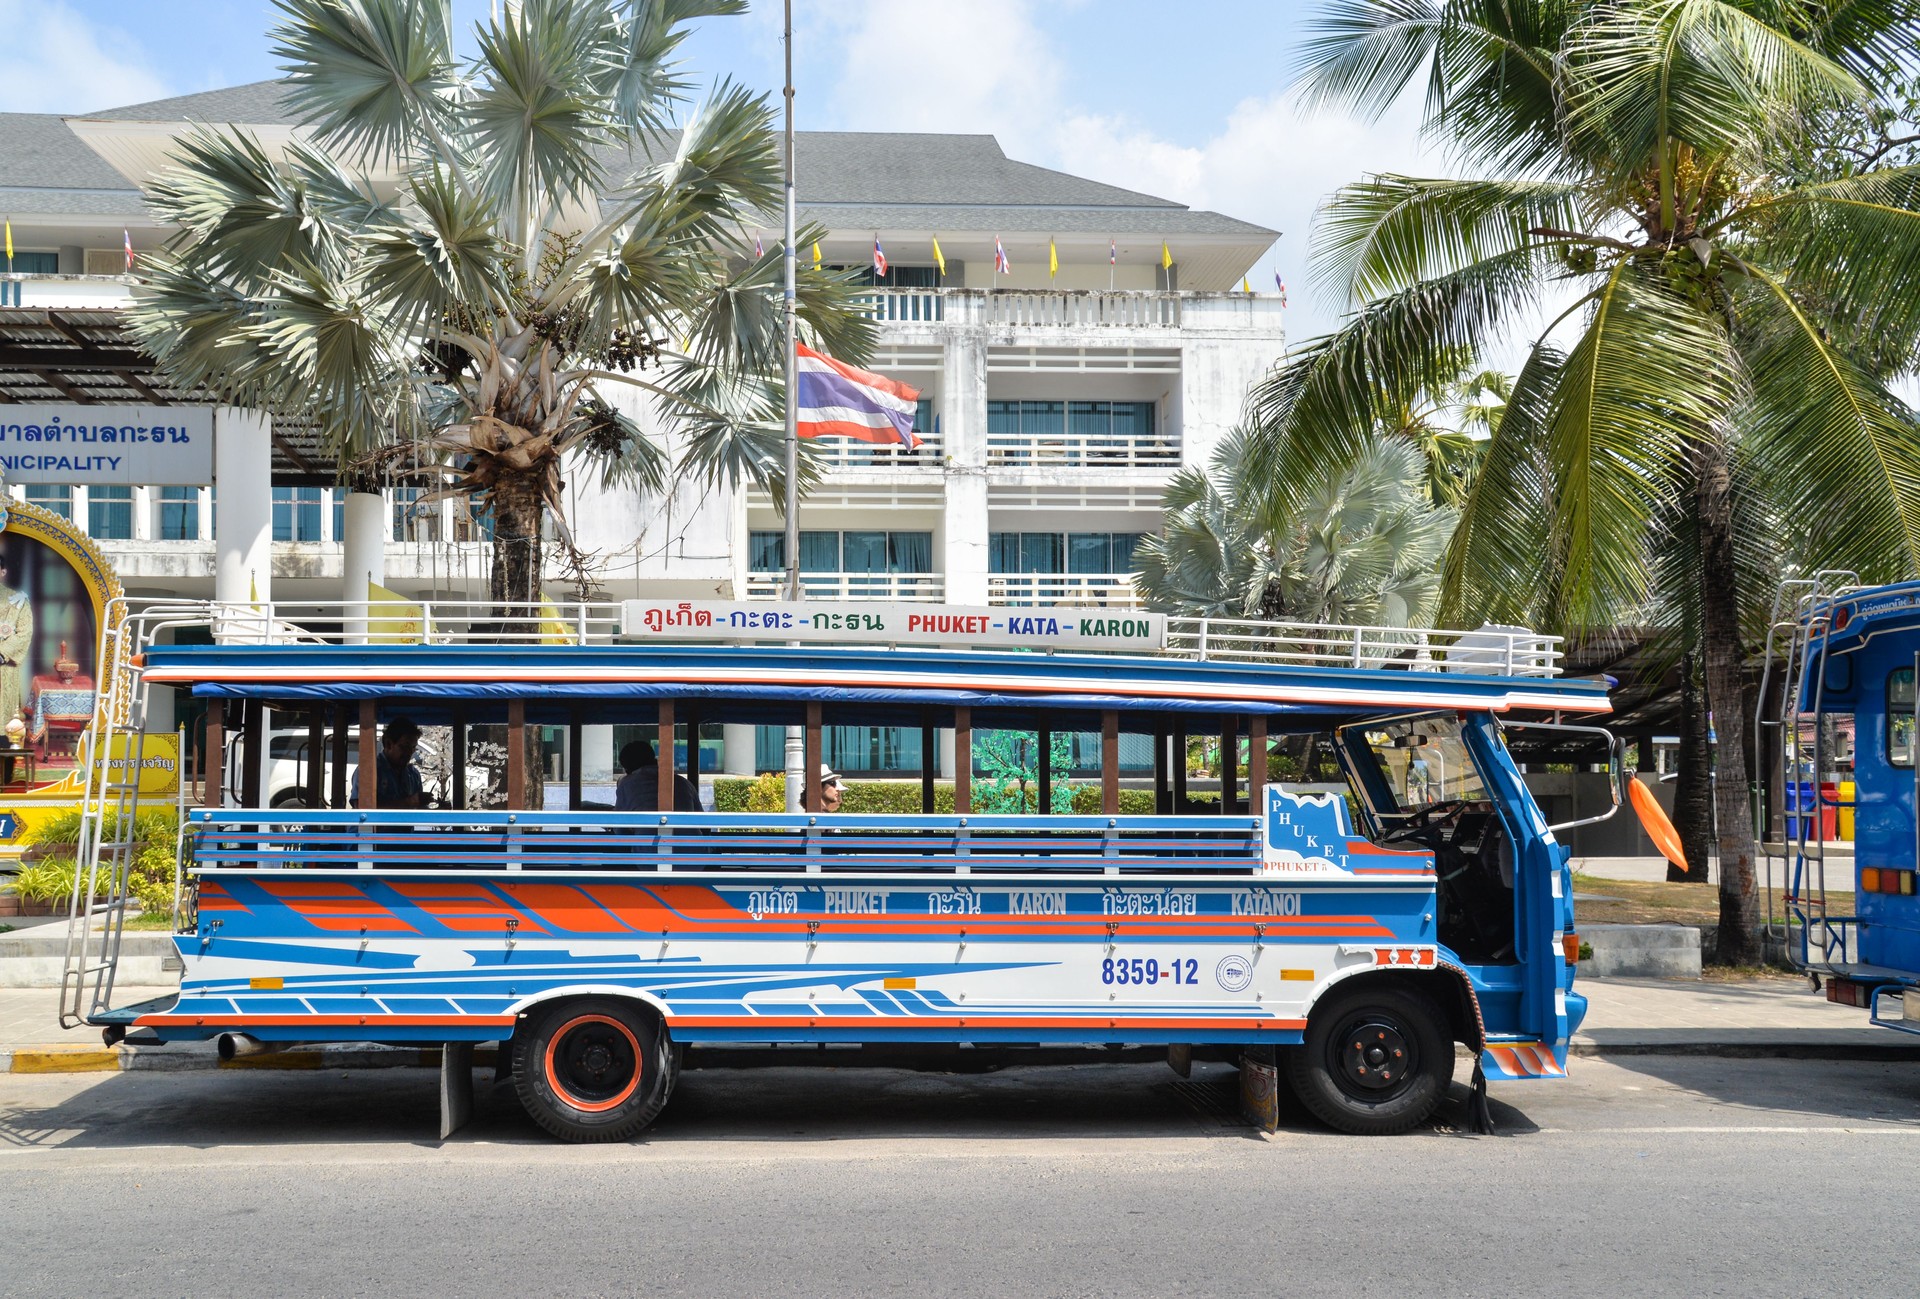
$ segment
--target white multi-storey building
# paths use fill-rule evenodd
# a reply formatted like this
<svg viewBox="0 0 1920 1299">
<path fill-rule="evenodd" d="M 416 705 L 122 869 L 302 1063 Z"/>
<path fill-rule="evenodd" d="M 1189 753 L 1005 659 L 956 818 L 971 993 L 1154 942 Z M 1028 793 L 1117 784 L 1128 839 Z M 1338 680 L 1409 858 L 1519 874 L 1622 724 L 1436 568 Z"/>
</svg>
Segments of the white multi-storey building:
<svg viewBox="0 0 1920 1299">
<path fill-rule="evenodd" d="M 1179 467 L 1200 465 L 1239 416 L 1246 389 L 1283 354 L 1280 299 L 1242 287 L 1276 233 L 1239 220 L 1008 159 L 991 136 L 812 132 L 799 135 L 796 169 L 802 221 L 823 225 L 826 263 L 870 268 L 876 239 L 891 262 L 872 290 L 881 339 L 872 367 L 921 389 L 920 448 L 910 455 L 854 443 L 824 447 L 830 470 L 801 505 L 801 566 L 809 595 L 966 603 L 1131 604 L 1132 547 L 1158 526 L 1162 489 Z M 254 419 L 216 422 L 216 483 L 115 487 L 39 484 L 10 490 L 80 521 L 109 555 L 130 592 L 195 596 L 360 599 L 368 576 L 411 598 L 483 598 L 488 565 L 485 523 L 451 501 L 418 508 L 405 488 L 380 502 L 346 489 L 309 430 Z M 243 125 L 271 146 L 297 131 L 274 81 L 78 116 L 0 114 L 0 183 L 15 249 L 11 272 L 0 279 L 0 402 L 197 401 L 167 387 L 119 329 L 119 312 L 132 292 L 125 251 L 157 248 L 169 235 L 148 216 L 140 191 L 165 169 L 173 144 L 195 124 Z M 597 559 L 605 593 L 751 598 L 775 596 L 786 560 L 780 504 L 761 493 L 682 486 L 665 502 L 596 491 L 580 473 L 571 503 L 576 537 Z M 996 273 L 995 241 L 1005 248 L 1011 270 Z"/>
</svg>

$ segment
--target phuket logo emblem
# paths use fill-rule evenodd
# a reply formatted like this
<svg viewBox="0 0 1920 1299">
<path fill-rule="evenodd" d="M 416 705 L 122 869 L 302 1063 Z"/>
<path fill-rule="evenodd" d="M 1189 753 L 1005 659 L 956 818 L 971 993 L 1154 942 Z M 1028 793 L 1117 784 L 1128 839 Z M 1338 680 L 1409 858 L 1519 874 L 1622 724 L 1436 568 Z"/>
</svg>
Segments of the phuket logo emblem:
<svg viewBox="0 0 1920 1299">
<path fill-rule="evenodd" d="M 1268 874 L 1345 874 L 1349 868 L 1349 841 L 1353 834 L 1347 821 L 1345 800 L 1336 793 L 1296 794 L 1276 784 L 1267 786 L 1261 870 Z"/>
<path fill-rule="evenodd" d="M 1237 955 L 1230 955 L 1223 958 L 1216 967 L 1215 973 L 1216 981 L 1223 990 L 1236 993 L 1244 991 L 1252 984 L 1253 972 L 1251 963 L 1244 957 Z"/>
</svg>

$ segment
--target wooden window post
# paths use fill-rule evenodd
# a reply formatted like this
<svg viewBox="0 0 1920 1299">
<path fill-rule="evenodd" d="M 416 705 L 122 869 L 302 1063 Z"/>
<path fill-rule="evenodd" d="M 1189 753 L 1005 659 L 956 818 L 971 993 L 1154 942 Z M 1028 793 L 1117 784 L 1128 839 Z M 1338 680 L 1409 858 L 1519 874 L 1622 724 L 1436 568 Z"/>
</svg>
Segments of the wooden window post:
<svg viewBox="0 0 1920 1299">
<path fill-rule="evenodd" d="M 1173 792 L 1172 812 L 1184 816 L 1188 810 L 1187 765 L 1187 734 L 1185 718 L 1175 719 L 1172 730 L 1172 741 L 1170 758 Z"/>
<path fill-rule="evenodd" d="M 209 701 L 203 744 L 202 785 L 202 806 L 216 808 L 224 806 L 224 761 L 225 747 L 224 724 L 224 700 L 216 698 Z"/>
<path fill-rule="evenodd" d="M 581 809 L 582 797 L 583 715 L 580 707 L 576 705 L 569 709 L 567 762 L 568 766 L 568 805 L 570 810 L 577 811 Z"/>
<path fill-rule="evenodd" d="M 261 791 L 262 745 L 264 741 L 262 719 L 264 710 L 260 701 L 250 699 L 243 703 L 242 714 L 240 798 L 242 807 L 257 808 L 261 805 Z"/>
<path fill-rule="evenodd" d="M 348 740 L 351 712 L 348 704 L 343 701 L 336 704 L 333 711 L 333 732 L 331 737 L 330 806 L 341 811 L 349 806 L 347 779 L 350 752 Z"/>
<path fill-rule="evenodd" d="M 377 768 L 378 746 L 376 701 L 366 698 L 360 704 L 357 777 L 358 805 L 363 812 L 377 808 Z"/>
<path fill-rule="evenodd" d="M 528 785 L 527 757 L 525 740 L 526 730 L 524 700 L 515 699 L 508 702 L 508 741 L 507 764 L 508 808 L 521 811 L 527 807 Z"/>
<path fill-rule="evenodd" d="M 821 812 L 821 794 L 820 769 L 822 762 L 822 738 L 821 705 L 817 702 L 807 702 L 805 711 L 804 786 L 805 794 L 804 809 L 811 814 Z"/>
<path fill-rule="evenodd" d="M 1237 811 L 1238 797 L 1239 738 L 1237 716 L 1228 715 L 1224 722 L 1221 740 L 1221 814 L 1230 815 Z"/>
<path fill-rule="evenodd" d="M 1052 732 L 1050 724 L 1042 723 L 1037 730 L 1038 755 L 1036 763 L 1037 781 L 1037 814 L 1046 815 L 1051 813 L 1052 774 L 1051 769 L 1051 748 Z"/>
<path fill-rule="evenodd" d="M 1267 778 L 1267 717 L 1263 714 L 1254 714 L 1249 721 L 1249 749 L 1248 772 L 1249 812 L 1255 816 L 1264 816 L 1264 790 Z"/>
<path fill-rule="evenodd" d="M 1164 715 L 1157 715 L 1154 720 L 1153 748 L 1154 752 L 1154 805 L 1156 814 L 1166 815 L 1172 812 L 1169 756 L 1171 739 L 1167 720 Z"/>
<path fill-rule="evenodd" d="M 312 808 L 323 806 L 326 738 L 323 711 L 321 705 L 314 705 L 308 711 L 308 736 L 306 749 L 307 765 L 305 786 L 307 807 Z"/>
<path fill-rule="evenodd" d="M 921 780 L 922 812 L 929 815 L 936 812 L 937 732 L 929 715 L 924 715 L 921 730 L 922 758 Z"/>
<path fill-rule="evenodd" d="M 971 742 L 971 708 L 960 707 L 955 710 L 954 726 L 955 738 L 954 776 L 955 784 L 955 812 L 959 815 L 971 814 L 971 773 L 972 765 Z"/>
<path fill-rule="evenodd" d="M 676 736 L 675 703 L 670 699 L 662 699 L 658 705 L 656 735 L 656 811 L 667 812 L 674 810 L 674 785 Z"/>
<path fill-rule="evenodd" d="M 1118 815 L 1120 807 L 1119 764 L 1120 735 L 1118 711 L 1109 709 L 1102 713 L 1101 767 L 1102 771 L 1102 813 L 1108 816 Z"/>
<path fill-rule="evenodd" d="M 450 737 L 449 743 L 452 747 L 450 774 L 451 788 L 448 795 L 449 804 L 453 809 L 464 810 L 467 805 L 467 727 L 464 708 L 456 705 L 451 714 Z"/>
</svg>

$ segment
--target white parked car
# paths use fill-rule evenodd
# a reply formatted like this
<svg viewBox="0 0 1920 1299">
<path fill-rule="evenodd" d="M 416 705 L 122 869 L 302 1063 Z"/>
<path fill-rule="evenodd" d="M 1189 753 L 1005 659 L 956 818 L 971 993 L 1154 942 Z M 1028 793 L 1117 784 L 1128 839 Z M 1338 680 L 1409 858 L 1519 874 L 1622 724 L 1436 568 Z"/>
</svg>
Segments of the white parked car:
<svg viewBox="0 0 1920 1299">
<path fill-rule="evenodd" d="M 273 808 L 295 808 L 308 806 L 308 758 L 309 732 L 305 729 L 274 729 L 270 735 L 269 760 L 263 784 L 266 805 Z M 422 772 L 424 789 L 430 802 L 442 802 L 445 790 L 433 774 L 441 765 L 431 732 L 423 733 L 413 764 Z M 240 799 L 243 768 L 237 735 L 229 736 L 227 766 L 229 794 L 236 802 Z M 489 783 L 487 770 L 470 765 L 465 772 L 469 807 L 484 803 Z M 357 789 L 359 734 L 357 725 L 348 730 L 346 786 L 350 800 Z M 322 791 L 323 799 L 329 795 L 333 782 L 329 772 Z M 322 761 L 330 760 L 330 753 L 322 751 Z"/>
</svg>

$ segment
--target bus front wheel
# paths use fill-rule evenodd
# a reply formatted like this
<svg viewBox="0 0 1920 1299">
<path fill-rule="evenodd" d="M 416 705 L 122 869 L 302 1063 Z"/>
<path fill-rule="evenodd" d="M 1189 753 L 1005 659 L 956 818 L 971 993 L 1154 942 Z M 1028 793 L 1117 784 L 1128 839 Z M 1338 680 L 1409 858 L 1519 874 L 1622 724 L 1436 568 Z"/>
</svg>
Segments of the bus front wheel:
<svg viewBox="0 0 1920 1299">
<path fill-rule="evenodd" d="M 1287 1054 L 1287 1073 L 1294 1090 L 1309 1111 L 1337 1130 L 1358 1135 L 1387 1135 L 1407 1131 L 1430 1117 L 1452 1080 L 1453 1053 L 1441 1010 L 1424 996 L 1398 987 L 1363 984 L 1331 993 L 1310 1015 L 1304 1043 Z"/>
<path fill-rule="evenodd" d="M 513 1079 L 522 1104 L 537 1124 L 559 1138 L 574 1143 L 611 1142 L 629 1139 L 651 1123 L 664 1106 L 673 1087 L 677 1058 L 666 1030 L 650 1009 L 612 997 L 560 1002 L 536 1009 L 514 1034 L 511 1047 Z"/>
</svg>

